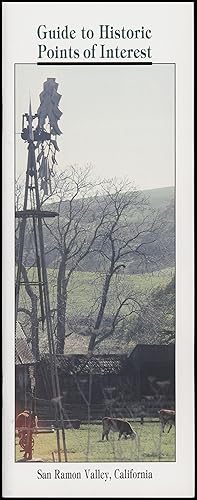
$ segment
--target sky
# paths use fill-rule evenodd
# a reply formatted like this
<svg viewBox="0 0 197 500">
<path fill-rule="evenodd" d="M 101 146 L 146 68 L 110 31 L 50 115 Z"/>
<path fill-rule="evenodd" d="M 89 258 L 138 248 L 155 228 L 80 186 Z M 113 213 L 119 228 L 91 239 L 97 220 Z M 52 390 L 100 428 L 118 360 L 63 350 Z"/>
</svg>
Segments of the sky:
<svg viewBox="0 0 197 500">
<path fill-rule="evenodd" d="M 71 164 L 77 164 L 81 166 L 92 165 L 94 175 L 101 178 L 126 177 L 139 189 L 150 189 L 174 185 L 175 167 L 175 139 L 174 66 L 169 64 L 146 66 L 60 66 L 37 66 L 33 64 L 16 64 L 15 69 L 15 134 L 16 142 L 15 169 L 17 177 L 26 171 L 27 148 L 20 136 L 22 125 L 22 114 L 28 112 L 30 96 L 32 105 L 32 111 L 35 115 L 40 103 L 39 95 L 43 89 L 43 84 L 47 78 L 55 78 L 58 85 L 58 91 L 62 96 L 58 107 L 63 113 L 58 123 L 63 134 L 57 138 L 60 150 L 57 154 L 58 167 L 59 171 Z"/>
</svg>

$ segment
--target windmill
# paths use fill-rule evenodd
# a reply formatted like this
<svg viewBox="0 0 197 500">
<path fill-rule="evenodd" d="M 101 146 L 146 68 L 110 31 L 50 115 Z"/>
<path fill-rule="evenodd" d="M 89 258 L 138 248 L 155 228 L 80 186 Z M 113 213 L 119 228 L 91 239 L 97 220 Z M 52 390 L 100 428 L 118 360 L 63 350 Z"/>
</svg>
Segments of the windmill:
<svg viewBox="0 0 197 500">
<path fill-rule="evenodd" d="M 43 224 L 43 219 L 57 217 L 58 213 L 42 209 L 41 198 L 41 192 L 46 198 L 51 192 L 51 179 L 54 174 L 54 166 L 56 162 L 56 153 L 59 149 L 57 143 L 57 138 L 61 133 L 58 122 L 62 114 L 58 107 L 61 96 L 57 91 L 58 85 L 54 78 L 47 78 L 43 85 L 43 90 L 40 95 L 40 105 L 35 115 L 32 114 L 31 100 L 29 106 L 29 112 L 24 114 L 22 118 L 22 130 L 21 137 L 27 145 L 28 154 L 25 187 L 23 205 L 23 209 L 16 212 L 16 218 L 19 219 L 19 229 L 17 259 L 17 268 L 15 292 L 15 319 L 17 324 L 19 305 L 19 301 L 20 287 L 25 284 L 22 280 L 22 269 L 24 257 L 24 249 L 25 235 L 27 227 L 27 219 L 31 220 L 33 231 L 33 241 L 36 259 L 37 279 L 31 282 L 31 284 L 38 287 L 39 293 L 39 301 L 42 324 L 42 330 L 46 326 L 50 363 L 51 379 L 53 399 L 56 403 L 56 426 L 58 458 L 61 462 L 61 452 L 60 439 L 62 434 L 63 449 L 64 453 L 64 460 L 67 461 L 67 455 L 62 405 L 56 359 L 54 335 L 51 316 L 49 288 L 46 263 L 44 243 Z M 36 338 L 32 338 L 32 348 L 36 361 L 39 357 L 39 343 L 37 334 Z"/>
</svg>

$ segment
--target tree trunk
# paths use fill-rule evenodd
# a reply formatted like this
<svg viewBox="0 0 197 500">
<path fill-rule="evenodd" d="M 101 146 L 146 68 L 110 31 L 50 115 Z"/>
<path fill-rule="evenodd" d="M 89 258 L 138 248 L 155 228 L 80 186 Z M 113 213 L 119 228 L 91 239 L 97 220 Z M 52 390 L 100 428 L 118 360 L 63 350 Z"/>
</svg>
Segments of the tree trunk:
<svg viewBox="0 0 197 500">
<path fill-rule="evenodd" d="M 64 260 L 63 259 L 60 263 L 58 272 L 57 285 L 57 340 L 56 353 L 59 354 L 64 354 L 65 332 L 66 313 L 67 299 L 67 292 L 66 288 L 65 277 L 66 265 Z"/>
<path fill-rule="evenodd" d="M 95 324 L 93 332 L 92 332 L 88 348 L 88 352 L 91 353 L 93 352 L 95 345 L 97 334 L 102 322 L 105 309 L 107 301 L 107 297 L 110 285 L 111 278 L 113 273 L 110 271 L 106 276 L 106 277 L 103 288 L 101 302 L 99 310 Z"/>
<path fill-rule="evenodd" d="M 30 298 L 31 302 L 31 331 L 32 351 L 34 356 L 36 360 L 39 360 L 39 342 L 38 327 L 39 323 L 38 321 L 37 300 L 38 300 L 37 296 L 33 291 L 32 287 L 30 286 L 27 271 L 24 265 L 22 263 L 22 273 L 23 279 L 25 283 L 25 289 Z"/>
</svg>

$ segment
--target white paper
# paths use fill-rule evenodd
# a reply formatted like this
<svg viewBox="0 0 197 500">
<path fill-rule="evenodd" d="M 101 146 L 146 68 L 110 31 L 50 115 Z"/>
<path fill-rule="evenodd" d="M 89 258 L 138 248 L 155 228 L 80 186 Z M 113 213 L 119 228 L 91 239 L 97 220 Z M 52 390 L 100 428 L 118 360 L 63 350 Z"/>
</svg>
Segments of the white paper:
<svg viewBox="0 0 197 500">
<path fill-rule="evenodd" d="M 4 497 L 96 497 L 142 497 L 146 498 L 177 497 L 194 498 L 194 320 L 193 299 L 194 249 L 193 218 L 194 206 L 193 191 L 194 161 L 193 154 L 194 136 L 193 121 L 194 89 L 193 85 L 194 19 L 193 2 L 151 2 L 81 3 L 3 2 L 3 9 L 3 211 L 3 489 Z M 140 59 L 152 62 L 153 66 L 147 66 L 147 75 L 151 68 L 156 72 L 160 65 L 171 65 L 173 69 L 166 81 L 166 87 L 174 82 L 175 114 L 173 123 L 165 123 L 171 128 L 175 127 L 173 138 L 170 132 L 166 137 L 171 140 L 169 158 L 165 157 L 167 162 L 173 156 L 170 151 L 174 150 L 175 178 L 172 166 L 157 179 L 157 169 L 151 171 L 152 179 L 139 174 L 144 160 L 140 142 L 135 156 L 139 161 L 136 183 L 144 189 L 175 184 L 176 188 L 176 462 L 108 463 L 77 463 L 61 464 L 61 470 L 81 473 L 82 479 L 59 480 L 54 478 L 55 463 L 42 464 L 42 471 L 51 472 L 51 479 L 38 480 L 38 464 L 15 464 L 15 398 L 14 391 L 15 363 L 15 304 L 14 291 L 15 279 L 14 250 L 15 241 L 14 192 L 15 175 L 20 171 L 19 163 L 25 159 L 26 151 L 13 134 L 20 132 L 20 115 L 25 112 L 24 101 L 28 104 L 30 95 L 36 110 L 36 99 L 49 72 L 58 81 L 65 81 L 64 68 L 68 70 L 71 66 L 37 66 L 37 62 L 57 62 L 50 54 L 39 59 L 38 45 L 46 41 L 38 38 L 38 26 L 46 24 L 47 30 L 67 26 L 76 32 L 76 39 L 70 40 L 69 45 L 80 50 L 80 61 L 85 64 L 84 50 L 97 42 L 97 51 L 94 59 L 88 62 L 101 62 L 97 27 L 102 24 L 118 28 L 125 26 L 134 30 L 142 27 L 151 30 L 152 37 L 148 39 L 105 40 L 107 47 L 136 48 L 151 47 L 150 58 Z M 110 154 L 105 136 L 100 145 L 106 148 L 106 165 L 100 168 L 102 156 L 94 156 L 96 139 L 91 129 L 90 142 L 94 141 L 88 157 L 84 143 L 80 144 L 77 152 L 73 153 L 75 143 L 70 132 L 71 142 L 68 149 L 68 161 L 94 161 L 98 175 L 103 176 Z M 152 472 L 152 479 L 116 479 L 114 470 L 123 469 Z M 99 469 L 110 474 L 112 480 L 86 479 L 84 471 L 89 468 L 93 471 Z M 52 40 L 48 38 L 46 44 L 52 51 L 57 46 L 62 48 L 68 45 L 64 40 Z M 94 31 L 94 40 L 83 40 L 80 35 L 83 26 Z M 144 95 L 148 95 L 146 77 L 146 66 L 141 66 L 144 76 Z M 112 156 L 116 176 L 119 170 L 112 144 Z M 129 149 L 122 136 L 122 153 L 127 157 Z M 63 133 L 61 141 L 61 156 L 66 148 L 66 137 Z M 95 72 L 109 70 L 109 66 L 95 67 Z M 73 117 L 72 127 L 73 135 L 78 130 Z M 88 75 L 91 67 L 83 67 L 83 75 Z M 127 69 L 123 58 L 123 67 L 125 78 Z M 80 66 L 75 66 L 80 79 Z M 22 63 L 26 69 L 22 79 Z M 72 77 L 68 82 L 72 93 Z M 97 85 L 93 91 L 97 100 Z M 78 112 L 73 102 L 73 114 Z M 96 123 L 96 135 L 101 130 Z M 108 62 L 121 62 L 117 58 Z M 114 129 L 115 141 L 119 140 Z M 138 118 L 143 109 L 140 105 Z M 157 160 L 153 153 L 153 164 Z M 147 137 L 152 134 L 147 129 Z M 148 138 L 144 147 L 148 148 Z M 134 87 L 137 93 L 137 80 Z"/>
</svg>

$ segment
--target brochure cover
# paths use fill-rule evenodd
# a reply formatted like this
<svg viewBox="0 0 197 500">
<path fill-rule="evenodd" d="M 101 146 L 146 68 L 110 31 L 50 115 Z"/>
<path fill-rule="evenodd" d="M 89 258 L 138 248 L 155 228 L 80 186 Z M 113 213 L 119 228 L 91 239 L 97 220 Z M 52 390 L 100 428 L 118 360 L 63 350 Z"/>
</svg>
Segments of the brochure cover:
<svg viewBox="0 0 197 500">
<path fill-rule="evenodd" d="M 78 2 L 42 3 L 3 2 L 3 411 L 3 484 L 5 497 L 121 497 L 194 497 L 194 408 L 193 247 L 193 3 Z"/>
</svg>

